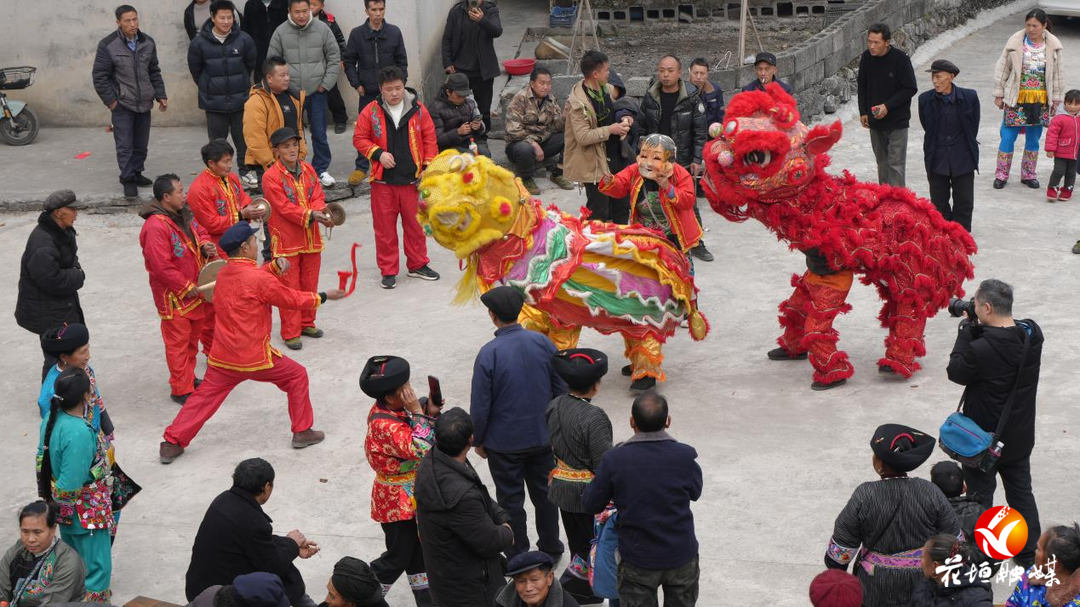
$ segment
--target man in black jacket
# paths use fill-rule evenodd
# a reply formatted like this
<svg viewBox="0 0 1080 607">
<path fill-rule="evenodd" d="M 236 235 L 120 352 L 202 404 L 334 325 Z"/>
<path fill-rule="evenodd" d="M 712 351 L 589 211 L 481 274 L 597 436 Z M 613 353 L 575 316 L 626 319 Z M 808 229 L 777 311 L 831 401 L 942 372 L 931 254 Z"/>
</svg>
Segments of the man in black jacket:
<svg viewBox="0 0 1080 607">
<path fill-rule="evenodd" d="M 85 277 L 77 256 L 76 232 L 73 226 L 79 210 L 87 208 L 77 203 L 75 193 L 69 189 L 52 192 L 46 199 L 43 212 L 38 216 L 38 224 L 31 233 L 21 260 L 15 316 L 18 325 L 39 336 L 50 329 L 69 323 L 86 324 L 77 291 L 84 285 Z M 58 359 L 45 352 L 42 374 L 42 381 Z"/>
<path fill-rule="evenodd" d="M 676 161 L 694 177 L 698 177 L 703 169 L 702 153 L 707 137 L 708 126 L 705 121 L 705 107 L 696 86 L 681 79 L 682 68 L 680 60 L 676 56 L 669 55 L 662 58 L 658 65 L 656 81 L 643 98 L 640 108 L 640 117 L 634 125 L 635 138 L 639 140 L 645 136 L 658 133 L 671 137 L 677 145 Z M 702 241 L 691 250 L 691 254 L 705 262 L 715 259 Z M 700 225 L 702 219 L 695 200 L 694 213 Z"/>
<path fill-rule="evenodd" d="M 368 17 L 366 22 L 351 31 L 343 53 L 344 70 L 351 86 L 356 89 L 359 96 L 359 110 L 362 110 L 379 96 L 379 74 L 385 67 L 397 67 L 408 80 L 408 58 L 401 31 L 398 27 L 385 22 L 385 0 L 365 0 L 365 11 Z M 349 185 L 359 186 L 370 170 L 370 163 L 363 154 L 358 153 L 354 170 L 349 178 Z"/>
<path fill-rule="evenodd" d="M 271 0 L 267 3 L 262 0 L 247 0 L 244 10 L 244 17 L 241 24 L 243 31 L 250 35 L 256 45 L 257 52 L 256 65 L 261 67 L 267 56 L 270 40 L 277 27 L 284 23 L 288 17 L 287 0 Z M 258 85 L 263 77 L 257 70 L 253 75 L 253 84 Z"/>
<path fill-rule="evenodd" d="M 980 119 L 980 106 L 977 91 L 953 86 L 953 80 L 960 70 L 951 62 L 946 60 L 935 60 L 928 71 L 932 74 L 933 90 L 922 93 L 918 99 L 919 118 L 924 130 L 924 159 L 930 190 L 930 198 L 945 219 L 955 221 L 970 232 L 973 211 L 974 179 L 978 166 L 979 154 L 977 137 Z"/>
<path fill-rule="evenodd" d="M 183 21 L 184 27 L 189 39 L 193 40 L 201 30 L 202 25 L 210 18 L 211 12 L 210 7 L 213 0 L 191 0 L 184 12 Z M 241 16 L 239 11 L 234 11 L 234 21 L 238 26 L 241 22 Z"/>
<path fill-rule="evenodd" d="M 246 155 L 246 147 L 243 130 L 243 115 L 244 105 L 249 97 L 251 74 L 256 67 L 257 52 L 254 41 L 235 21 L 235 8 L 231 0 L 214 0 L 211 5 L 211 18 L 203 26 L 198 36 L 190 43 L 188 51 L 188 67 L 198 88 L 199 107 L 206 112 L 208 140 L 226 139 L 231 132 L 237 156 L 243 162 Z M 245 187 L 258 187 L 258 179 L 253 172 L 246 170 L 246 165 L 241 164 L 240 171 Z"/>
<path fill-rule="evenodd" d="M 343 59 L 346 47 L 346 41 L 339 24 L 334 15 L 325 10 L 323 0 L 310 0 L 311 13 L 329 27 L 339 48 L 340 53 Z M 335 124 L 335 134 L 341 134 L 345 132 L 348 120 L 344 102 L 337 84 L 336 84 L 327 91 L 327 99 L 328 109 Z"/>
<path fill-rule="evenodd" d="M 503 31 L 498 8 L 495 3 L 487 0 L 464 0 L 450 9 L 442 40 L 442 62 L 446 73 L 462 73 L 467 75 L 487 131 L 491 128 L 490 109 L 493 98 L 494 79 L 501 74 L 501 68 L 494 46 L 494 39 L 500 37 Z"/>
<path fill-rule="evenodd" d="M 900 50 L 891 47 L 891 31 L 887 25 L 879 23 L 869 27 L 867 40 L 868 50 L 861 55 L 857 80 L 859 110 L 862 126 L 870 130 L 871 141 L 877 164 L 879 183 L 905 187 L 906 158 L 911 99 L 918 90 L 910 58 Z"/>
<path fill-rule="evenodd" d="M 439 607 L 472 607 L 492 605 L 504 584 L 504 565 L 502 552 L 513 545 L 514 539 L 507 513 L 494 501 L 467 459 L 472 442 L 473 424 L 468 414 L 460 408 L 454 408 L 441 414 L 435 424 L 435 446 L 419 464 L 416 485 L 417 519 L 432 598 Z"/>
<path fill-rule="evenodd" d="M 1012 315 L 1013 289 L 1002 281 L 991 279 L 981 282 L 974 299 L 976 317 L 962 320 L 947 370 L 949 380 L 965 386 L 963 413 L 988 432 L 994 433 L 1015 386 L 1012 406 L 1000 440 L 1004 444 L 996 474 L 988 474 L 971 467 L 964 466 L 964 478 L 968 491 L 977 493 L 984 508 L 991 508 L 996 487 L 996 475 L 1000 473 L 1008 505 L 1024 516 L 1028 527 L 1028 543 L 1014 560 L 1026 568 L 1032 565 L 1040 532 L 1038 510 L 1032 491 L 1030 457 L 1035 441 L 1036 400 L 1044 335 L 1035 321 L 1029 319 L 1014 321 Z"/>
<path fill-rule="evenodd" d="M 138 187 L 150 187 L 153 181 L 142 175 L 147 154 L 151 121 L 151 110 L 156 99 L 161 111 L 166 111 L 168 104 L 164 81 L 161 74 L 154 40 L 139 29 L 138 15 L 134 6 L 122 5 L 115 10 L 118 29 L 101 40 L 98 45 L 92 71 L 94 87 L 100 99 L 112 112 L 112 125 L 118 163 L 120 171 L 119 179 L 127 198 L 138 197 Z"/>
<path fill-rule="evenodd" d="M 297 530 L 290 531 L 285 537 L 272 534 L 272 519 L 261 509 L 273 493 L 275 473 L 271 465 L 260 457 L 239 462 L 233 474 L 233 487 L 216 497 L 205 514 L 194 542 L 191 561 L 186 574 L 186 596 L 189 602 L 210 586 L 231 584 L 237 576 L 257 572 L 273 573 L 280 577 L 284 585 L 285 593 L 293 607 L 314 607 L 314 603 L 308 595 L 301 575 L 292 562 L 296 557 L 307 559 L 319 552 L 319 547 Z"/>
</svg>

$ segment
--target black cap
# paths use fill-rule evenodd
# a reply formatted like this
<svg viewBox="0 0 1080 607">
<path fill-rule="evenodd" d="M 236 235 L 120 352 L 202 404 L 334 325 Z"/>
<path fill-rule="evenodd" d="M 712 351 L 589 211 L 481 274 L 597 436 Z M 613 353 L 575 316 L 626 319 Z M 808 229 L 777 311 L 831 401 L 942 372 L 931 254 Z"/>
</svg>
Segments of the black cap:
<svg viewBox="0 0 1080 607">
<path fill-rule="evenodd" d="M 287 127 L 283 127 L 276 130 L 271 134 L 270 141 L 272 147 L 275 147 L 283 143 L 292 139 L 301 139 L 292 128 Z"/>
<path fill-rule="evenodd" d="M 257 234 L 258 230 L 251 225 L 248 221 L 240 221 L 228 229 L 222 236 L 218 243 L 221 249 L 227 253 L 233 252 L 246 242 L 251 236 Z"/>
<path fill-rule="evenodd" d="M 447 76 L 444 88 L 458 93 L 464 96 L 469 96 L 473 94 L 470 86 L 468 77 L 462 73 L 452 73 Z"/>
<path fill-rule="evenodd" d="M 608 358 L 604 353 L 594 349 L 579 348 L 562 350 L 553 355 L 553 366 L 556 372 L 573 390 L 586 390 L 590 388 L 608 372 Z"/>
<path fill-rule="evenodd" d="M 46 199 L 44 205 L 45 212 L 51 212 L 64 207 L 70 207 L 79 210 L 87 208 L 86 205 L 77 204 L 76 195 L 72 190 L 66 189 L 52 192 Z"/>
<path fill-rule="evenodd" d="M 760 52 L 755 56 L 754 65 L 756 65 L 761 62 L 765 62 L 776 67 L 777 63 L 777 59 L 776 55 L 770 52 Z"/>
<path fill-rule="evenodd" d="M 875 430 L 871 443 L 871 447 L 875 455 L 892 470 L 898 472 L 909 472 L 917 468 L 925 462 L 933 452 L 936 439 L 911 427 L 900 424 L 885 424 L 880 426 Z"/>
<path fill-rule="evenodd" d="M 372 398 L 379 399 L 393 392 L 410 380 L 410 367 L 408 362 L 400 357 L 384 355 L 371 357 L 366 363 L 359 379 L 360 387 L 365 394 Z"/>
<path fill-rule="evenodd" d="M 940 72 L 946 72 L 954 75 L 958 75 L 960 71 L 958 67 L 950 61 L 941 59 L 932 62 L 930 69 L 925 71 L 929 73 Z"/>
<path fill-rule="evenodd" d="M 519 554 L 510 559 L 507 565 L 506 576 L 514 576 L 544 566 L 550 569 L 554 567 L 554 563 L 552 557 L 543 552 L 537 551 L 532 551 Z"/>
<path fill-rule="evenodd" d="M 43 333 L 40 338 L 42 350 L 46 353 L 55 357 L 75 351 L 88 343 L 89 339 L 88 329 L 81 323 L 73 323 L 52 328 Z"/>
<path fill-rule="evenodd" d="M 278 575 L 266 572 L 256 572 L 238 576 L 234 579 L 232 585 L 237 597 L 241 599 L 242 604 L 248 607 L 288 607 L 290 603 L 284 592 L 283 584 Z"/>
<path fill-rule="evenodd" d="M 509 286 L 498 286 L 483 294 L 480 299 L 485 306 L 494 313 L 497 318 L 503 322 L 516 322 L 524 303 L 524 296 L 520 290 Z"/>
</svg>

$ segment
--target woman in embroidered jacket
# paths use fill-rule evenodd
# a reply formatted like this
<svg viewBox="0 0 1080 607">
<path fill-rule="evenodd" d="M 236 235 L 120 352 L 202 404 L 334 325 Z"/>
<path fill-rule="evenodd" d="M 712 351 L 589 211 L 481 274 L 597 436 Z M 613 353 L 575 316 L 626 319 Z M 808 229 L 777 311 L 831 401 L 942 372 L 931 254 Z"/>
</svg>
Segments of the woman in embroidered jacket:
<svg viewBox="0 0 1080 607">
<path fill-rule="evenodd" d="M 86 402 L 83 417 L 95 430 L 102 433 L 107 442 L 112 442 L 114 429 L 97 385 L 95 373 L 89 364 L 90 356 L 88 329 L 83 324 L 74 323 L 56 327 L 45 332 L 41 337 L 41 345 L 44 352 L 58 358 L 58 363 L 51 368 L 42 384 L 38 400 L 39 411 L 43 420 L 50 411 L 56 378 L 67 368 L 78 367 L 85 371 L 91 383 L 92 398 Z"/>
<path fill-rule="evenodd" d="M 1024 573 L 1006 602 L 1006 607 L 1073 607 L 1080 606 L 1080 526 L 1074 523 L 1070 526 L 1066 525 L 1053 527 L 1042 534 L 1038 542 L 1034 566 Z"/>
<path fill-rule="evenodd" d="M 85 565 L 75 550 L 60 540 L 57 531 L 57 513 L 55 508 L 42 501 L 36 501 L 24 507 L 19 514 L 20 538 L 4 555 L 0 563 L 0 600 L 14 607 L 31 607 L 80 601 L 85 594 Z"/>
<path fill-rule="evenodd" d="M 594 595 L 589 584 L 589 554 L 593 537 L 593 515 L 581 506 L 581 496 L 594 476 L 603 455 L 612 448 L 613 434 L 610 420 L 604 411 L 590 402 L 599 390 L 601 378 L 607 373 L 608 359 L 604 353 L 590 349 L 569 349 L 558 352 L 553 358 L 553 367 L 570 388 L 570 392 L 552 400 L 546 411 L 546 421 L 557 466 L 551 473 L 548 500 L 560 509 L 571 553 L 571 560 L 560 579 L 561 586 L 581 604 L 602 603 L 603 599 Z"/>
<path fill-rule="evenodd" d="M 864 607 L 906 607 L 916 584 L 922 580 L 922 550 L 928 539 L 935 534 L 944 533 L 961 536 L 959 523 L 948 501 L 937 487 L 925 479 L 908 477 L 907 473 L 924 463 L 932 453 L 936 439 L 912 428 L 897 424 L 886 424 L 877 428 L 871 441 L 873 453 L 872 463 L 881 480 L 860 484 L 836 520 L 833 534 L 824 559 L 827 567 L 846 570 L 853 560 L 856 575 L 864 586 Z"/>
<path fill-rule="evenodd" d="M 83 418 L 84 405 L 94 396 L 89 378 L 81 368 L 70 367 L 58 375 L 50 411 L 41 423 L 38 463 L 38 486 L 40 497 L 58 506 L 61 539 L 75 549 L 86 564 L 87 572 L 85 602 L 109 603 L 111 575 L 111 544 L 110 531 L 114 525 L 112 506 L 112 480 L 105 441 Z"/>
<path fill-rule="evenodd" d="M 371 568 L 381 583 L 385 594 L 402 573 L 406 573 L 418 607 L 432 606 L 417 525 L 414 492 L 417 466 L 434 444 L 434 419 L 423 413 L 423 408 L 409 383 L 410 368 L 407 360 L 392 356 L 376 356 L 368 360 L 360 377 L 360 385 L 364 393 L 377 400 L 368 414 L 365 453 L 369 464 L 376 473 L 371 496 L 371 519 L 381 524 L 385 537 L 386 552 L 371 562 Z"/>
</svg>

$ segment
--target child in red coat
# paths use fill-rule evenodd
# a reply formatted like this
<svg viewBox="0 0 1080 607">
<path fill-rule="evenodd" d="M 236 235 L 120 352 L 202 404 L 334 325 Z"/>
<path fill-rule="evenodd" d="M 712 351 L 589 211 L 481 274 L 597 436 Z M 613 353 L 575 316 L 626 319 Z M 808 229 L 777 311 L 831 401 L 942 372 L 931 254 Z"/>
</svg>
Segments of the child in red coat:
<svg viewBox="0 0 1080 607">
<path fill-rule="evenodd" d="M 1073 89 L 1066 93 L 1064 105 L 1065 111 L 1056 114 L 1050 124 L 1046 140 L 1046 156 L 1055 160 L 1047 191 L 1047 197 L 1050 202 L 1058 200 L 1066 201 L 1071 198 L 1077 171 L 1078 146 L 1080 146 L 1080 90 Z M 1060 190 L 1057 186 L 1064 175 L 1064 185 Z"/>
</svg>

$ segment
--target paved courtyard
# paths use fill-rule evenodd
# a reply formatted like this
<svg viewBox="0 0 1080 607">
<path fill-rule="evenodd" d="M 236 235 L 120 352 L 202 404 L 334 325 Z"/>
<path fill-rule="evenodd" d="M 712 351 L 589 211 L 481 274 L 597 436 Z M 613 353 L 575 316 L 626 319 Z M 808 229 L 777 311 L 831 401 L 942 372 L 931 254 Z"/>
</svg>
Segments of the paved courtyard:
<svg viewBox="0 0 1080 607">
<path fill-rule="evenodd" d="M 379 290 L 368 199 L 348 201 L 348 224 L 336 229 L 323 257 L 322 287 L 333 287 L 353 241 L 362 243 L 356 294 L 321 308 L 318 322 L 327 336 L 290 355 L 309 368 L 317 428 L 328 432 L 325 443 L 299 452 L 291 449 L 285 397 L 272 386 L 250 382 L 238 387 L 180 460 L 167 467 L 157 463 L 157 444 L 178 407 L 169 400 L 163 349 L 137 238 L 142 221 L 134 215 L 83 215 L 78 221 L 80 257 L 88 278 L 81 295 L 91 333 L 92 362 L 115 423 L 117 460 L 145 489 L 124 513 L 114 550 L 114 597 L 120 604 L 139 594 L 183 603 L 184 576 L 198 523 L 213 496 L 229 487 L 232 468 L 243 458 L 261 456 L 277 469 L 274 495 L 265 508 L 280 534 L 298 528 L 321 545 L 322 553 L 298 565 L 317 601 L 335 560 L 347 554 L 371 561 L 384 549 L 381 529 L 368 518 L 372 473 L 363 456 L 364 418 L 371 404 L 357 386 L 361 366 L 368 356 L 391 353 L 410 359 L 417 388 L 428 373 L 440 377 L 449 405 L 468 407 L 472 360 L 493 329 L 479 303 L 455 309 L 450 303 L 459 271 L 453 255 L 429 241 L 432 265 L 444 278 L 432 284 L 401 276 L 396 291 Z M 961 388 L 949 382 L 944 372 L 958 323 L 944 314 L 927 323 L 925 369 L 908 381 L 879 377 L 875 367 L 886 334 L 875 321 L 880 305 L 873 289 L 857 285 L 849 300 L 855 309 L 836 323 L 857 375 L 843 388 L 823 393 L 810 392 L 811 370 L 807 363 L 770 363 L 764 356 L 777 336 L 776 305 L 789 294 L 789 275 L 803 270 L 803 260 L 756 223 L 734 224 L 703 208 L 707 242 L 718 261 L 696 264 L 702 306 L 714 329 L 706 341 L 695 343 L 682 331 L 665 348 L 668 381 L 661 388 L 671 404 L 673 436 L 696 447 L 705 476 L 704 494 L 693 507 L 701 550 L 701 605 L 805 606 L 808 581 L 819 571 L 835 517 L 857 484 L 876 478 L 870 465 L 869 437 L 877 424 L 900 421 L 933 434 L 960 397 Z M 974 234 L 981 250 L 975 259 L 977 280 L 999 277 L 1016 287 L 1016 316 L 1035 318 L 1046 332 L 1033 475 L 1043 526 L 1075 520 L 1077 421 L 1080 410 L 1073 393 L 1078 357 L 1072 348 L 1080 336 L 1075 299 L 1080 290 L 1079 258 L 1069 252 L 1080 233 L 1080 202 L 1047 204 L 1040 192 L 1019 185 L 1016 173 L 1006 190 L 991 190 L 999 116 L 990 96 L 993 63 L 1008 36 L 1022 26 L 1022 15 L 1012 15 L 938 53 L 961 67 L 957 84 L 979 90 L 983 109 L 981 174 L 977 180 Z M 34 497 L 33 456 L 38 438 L 37 394 L 40 351 L 34 338 L 13 322 L 19 259 L 36 214 L 0 215 L 0 245 L 8 262 L 0 266 L 0 325 L 6 346 L 0 359 L 0 391 L 7 395 L 6 421 L 0 429 L 0 454 L 8 463 L 7 489 L 0 500 L 0 536 L 15 540 L 14 512 Z M 833 155 L 833 171 L 846 168 L 865 180 L 875 176 L 868 135 L 851 119 Z M 597 401 L 614 421 L 616 441 L 629 437 L 629 384 L 615 360 Z M 922 131 L 913 120 L 908 161 L 909 186 L 923 196 L 927 191 L 921 155 Z M 176 145 L 169 154 L 190 156 L 203 135 L 197 129 L 154 131 Z M 546 189 L 542 198 L 570 212 L 585 203 L 582 193 Z M 621 340 L 585 330 L 580 344 L 621 355 Z M 1080 49 L 1080 26 L 1066 25 L 1057 29 L 1067 49 Z M 400 579 L 387 598 L 392 605 L 412 605 L 406 581 Z M 27 172 L 0 168 L 3 183 L 26 182 Z M 80 181 L 55 176 L 46 188 L 79 187 Z M 165 172 L 169 163 L 158 153 L 148 172 Z M 475 455 L 470 458 L 490 487 L 486 464 Z M 939 451 L 915 475 L 929 477 L 929 465 L 945 457 Z M 34 154 L 32 148 L 0 150 L 4 156 Z M 921 89 L 930 88 L 924 65 L 917 68 Z M 1043 158 L 1039 175 L 1045 184 L 1051 167 Z M 1003 602 L 1007 588 L 995 587 L 996 602 Z"/>
</svg>

